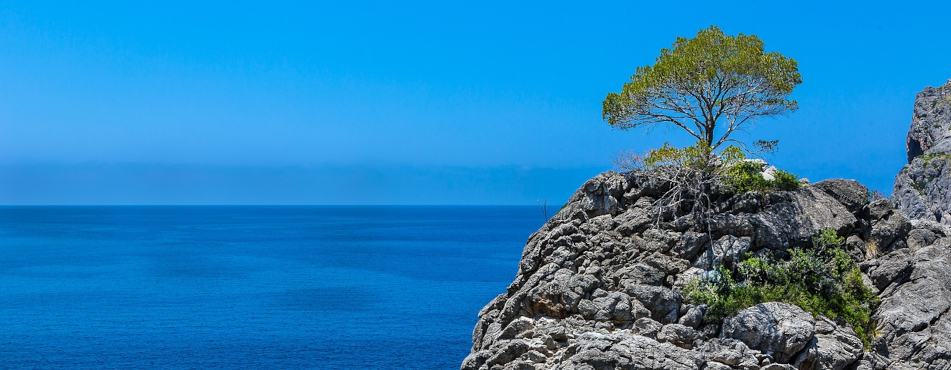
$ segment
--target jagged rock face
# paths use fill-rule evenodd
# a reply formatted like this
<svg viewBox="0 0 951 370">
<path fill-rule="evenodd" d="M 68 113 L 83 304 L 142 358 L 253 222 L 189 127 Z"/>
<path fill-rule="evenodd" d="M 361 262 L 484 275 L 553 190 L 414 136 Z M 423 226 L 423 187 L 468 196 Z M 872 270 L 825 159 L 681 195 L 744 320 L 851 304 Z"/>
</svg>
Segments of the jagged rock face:
<svg viewBox="0 0 951 370">
<path fill-rule="evenodd" d="M 949 106 L 948 98 L 951 94 L 951 79 L 945 85 L 937 88 L 929 87 L 917 94 L 914 109 L 913 121 L 906 140 L 906 147 L 909 164 L 917 156 L 930 152 L 935 149 L 942 153 L 951 152 L 951 143 L 946 142 L 949 137 L 948 131 L 951 127 L 951 110 Z"/>
<path fill-rule="evenodd" d="M 948 231 L 933 223 L 913 231 L 934 229 L 937 242 L 914 250 L 897 250 L 891 254 L 899 253 L 910 256 L 902 263 L 905 267 L 896 275 L 892 283 L 885 287 L 882 293 L 883 300 L 874 317 L 882 330 L 882 338 L 875 343 L 876 350 L 891 359 L 899 361 L 903 366 L 894 368 L 921 368 L 944 369 L 951 368 L 951 316 L 948 311 L 951 307 L 951 244 Z"/>
<path fill-rule="evenodd" d="M 900 172 L 896 178 L 893 194 L 899 208 L 912 218 L 917 219 L 936 221 L 951 225 L 951 167 L 948 162 L 951 158 L 951 79 L 944 86 L 937 88 L 928 87 L 916 96 L 913 119 L 907 138 L 906 150 L 909 163 Z"/>
<path fill-rule="evenodd" d="M 606 172 L 586 182 L 559 213 L 528 239 L 514 282 L 482 310 L 473 333 L 473 351 L 463 362 L 462 369 L 840 369 L 943 368 L 951 365 L 951 317 L 946 313 L 951 307 L 951 233 L 943 224 L 921 221 L 911 222 L 885 200 L 867 203 L 866 188 L 851 180 L 824 181 L 793 192 L 751 193 L 717 198 L 709 230 L 697 230 L 690 216 L 658 215 L 653 205 L 665 187 L 642 174 Z M 813 236 L 830 227 L 847 239 L 845 247 L 884 299 L 875 316 L 881 324 L 871 352 L 863 352 L 861 342 L 847 324 L 812 315 L 793 305 L 775 302 L 760 304 L 718 322 L 704 318 L 704 308 L 685 303 L 681 294 L 684 284 L 716 263 L 739 259 L 743 254 L 771 250 L 781 254 L 792 247 L 809 245 Z"/>
</svg>

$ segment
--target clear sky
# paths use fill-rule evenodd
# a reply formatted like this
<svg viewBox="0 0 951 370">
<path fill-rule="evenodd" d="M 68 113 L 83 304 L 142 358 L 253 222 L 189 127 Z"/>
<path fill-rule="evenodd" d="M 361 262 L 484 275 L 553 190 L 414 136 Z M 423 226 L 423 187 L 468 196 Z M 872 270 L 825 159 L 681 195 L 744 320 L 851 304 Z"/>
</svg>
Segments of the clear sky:
<svg viewBox="0 0 951 370">
<path fill-rule="evenodd" d="M 947 2 L 769 2 L 753 1 L 651 2 L 473 2 L 269 1 L 265 2 L 125 1 L 87 3 L 33 0 L 0 2 L 0 204 L 534 204 L 537 199 L 561 204 L 588 178 L 611 168 L 611 158 L 621 150 L 645 151 L 669 141 L 682 146 L 690 138 L 673 129 L 613 131 L 601 119 L 601 103 L 608 92 L 618 91 L 637 66 L 647 65 L 678 36 L 694 36 L 699 29 L 718 24 L 727 34 L 756 34 L 768 48 L 798 61 L 804 82 L 793 92 L 801 110 L 788 116 L 761 121 L 749 130 L 749 139 L 780 139 L 780 151 L 769 160 L 779 167 L 814 181 L 837 177 L 854 179 L 889 194 L 894 176 L 905 162 L 904 146 L 915 94 L 927 86 L 940 86 L 951 77 L 951 5 Z"/>
</svg>

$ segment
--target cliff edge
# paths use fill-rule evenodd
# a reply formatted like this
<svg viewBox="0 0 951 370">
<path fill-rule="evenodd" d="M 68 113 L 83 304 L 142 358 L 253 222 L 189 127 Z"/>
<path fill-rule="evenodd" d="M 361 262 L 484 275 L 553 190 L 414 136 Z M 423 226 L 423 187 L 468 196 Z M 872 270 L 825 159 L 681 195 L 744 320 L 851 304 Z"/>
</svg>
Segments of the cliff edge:
<svg viewBox="0 0 951 370">
<path fill-rule="evenodd" d="M 887 200 L 872 200 L 866 187 L 852 180 L 826 180 L 794 191 L 752 192 L 717 196 L 707 226 L 701 230 L 690 214 L 660 212 L 654 207 L 668 186 L 642 172 L 621 173 L 605 172 L 587 181 L 555 216 L 529 238 L 511 286 L 482 309 L 473 332 L 473 349 L 460 368 L 466 369 L 951 369 L 951 231 L 945 217 L 907 216 L 902 210 L 912 209 L 900 202 L 898 210 Z M 705 315 L 705 307 L 691 304 L 684 297 L 685 286 L 699 277 L 710 276 L 714 267 L 753 255 L 784 255 L 797 248 L 808 248 L 824 230 L 831 230 L 844 240 L 842 247 L 861 270 L 862 280 L 882 299 L 871 317 L 876 329 L 869 333 L 870 346 L 866 346 L 847 322 L 812 314 L 790 303 L 768 302 L 749 307 L 727 318 L 713 319 Z M 920 146 L 922 155 L 909 156 L 913 165 L 930 153 L 944 153 L 945 133 L 924 128 L 931 122 L 912 127 L 908 147 Z M 947 86 L 943 90 L 921 93 L 947 97 Z M 946 188 L 934 179 L 934 195 Z M 932 106 L 920 93 L 917 105 Z M 946 177 L 947 160 L 942 157 L 941 174 Z M 902 175 L 916 181 L 907 166 Z M 930 113 L 948 115 L 949 108 Z"/>
<path fill-rule="evenodd" d="M 934 220 L 951 226 L 951 168 L 948 163 L 951 158 L 951 79 L 944 85 L 937 88 L 928 87 L 916 95 L 911 127 L 908 133 L 906 147 L 908 164 L 901 169 L 895 181 L 893 196 L 899 208 L 913 219 Z"/>
</svg>

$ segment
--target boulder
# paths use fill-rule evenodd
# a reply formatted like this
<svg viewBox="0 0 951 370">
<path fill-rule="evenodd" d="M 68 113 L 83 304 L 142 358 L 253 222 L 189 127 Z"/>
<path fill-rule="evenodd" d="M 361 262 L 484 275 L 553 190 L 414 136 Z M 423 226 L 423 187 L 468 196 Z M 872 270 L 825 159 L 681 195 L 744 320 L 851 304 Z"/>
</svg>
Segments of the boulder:
<svg viewBox="0 0 951 370">
<path fill-rule="evenodd" d="M 811 186 L 824 192 L 843 205 L 854 214 L 860 212 L 865 205 L 869 203 L 869 189 L 854 180 L 831 179 L 818 182 Z"/>
<path fill-rule="evenodd" d="M 694 341 L 700 337 L 700 333 L 693 328 L 679 324 L 669 324 L 663 326 L 657 336 L 657 341 L 670 343 L 682 348 L 689 349 L 691 348 Z"/>
<path fill-rule="evenodd" d="M 815 336 L 798 356 L 794 362 L 795 366 L 800 369 L 829 370 L 842 370 L 856 362 L 863 354 L 863 343 L 850 328 L 836 326 L 829 318 L 821 317 L 817 322 Z"/>
<path fill-rule="evenodd" d="M 777 362 L 787 362 L 811 341 L 815 333 L 815 321 L 811 314 L 792 304 L 775 302 L 767 302 L 742 310 L 735 316 L 724 320 L 721 337 L 739 340 L 751 348 L 773 356 Z"/>
<path fill-rule="evenodd" d="M 558 363 L 546 368 L 557 369 L 607 369 L 650 370 L 693 370 L 701 368 L 702 361 L 699 355 L 695 352 L 683 349 L 668 343 L 661 343 L 646 337 L 621 333 L 604 334 L 588 333 L 573 345 L 569 346 Z"/>
<path fill-rule="evenodd" d="M 707 342 L 701 347 L 701 351 L 706 359 L 708 360 L 707 364 L 713 362 L 724 365 L 731 366 L 738 366 L 742 364 L 753 365 L 758 365 L 759 361 L 756 357 L 756 351 L 753 351 L 742 342 L 738 340 L 730 338 L 714 338 Z"/>
</svg>

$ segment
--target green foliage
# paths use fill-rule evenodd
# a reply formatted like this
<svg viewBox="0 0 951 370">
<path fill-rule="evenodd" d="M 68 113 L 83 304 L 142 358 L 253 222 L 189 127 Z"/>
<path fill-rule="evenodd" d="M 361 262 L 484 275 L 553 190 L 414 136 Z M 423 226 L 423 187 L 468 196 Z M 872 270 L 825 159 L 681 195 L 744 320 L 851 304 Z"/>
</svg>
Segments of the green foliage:
<svg viewBox="0 0 951 370">
<path fill-rule="evenodd" d="M 762 176 L 760 164 L 748 161 L 739 161 L 731 166 L 726 172 L 726 180 L 732 186 L 734 190 L 740 193 L 744 193 L 750 191 L 755 191 L 764 192 L 772 190 L 791 191 L 798 189 L 801 185 L 797 179 L 796 176 L 784 170 L 779 170 L 774 173 L 772 180 L 768 180 Z"/>
<path fill-rule="evenodd" d="M 945 153 L 931 153 L 927 154 L 923 154 L 916 157 L 922 159 L 926 164 L 930 164 L 930 162 L 936 159 L 947 159 L 951 158 L 951 154 Z"/>
<path fill-rule="evenodd" d="M 671 49 L 662 49 L 653 66 L 639 66 L 629 82 L 624 84 L 621 93 L 609 93 L 603 103 L 603 119 L 616 128 L 625 129 L 658 124 L 671 124 L 682 129 L 714 149 L 725 143 L 733 132 L 756 118 L 795 111 L 798 107 L 796 101 L 787 99 L 793 89 L 802 82 L 796 61 L 775 52 L 765 52 L 763 42 L 754 35 L 726 35 L 716 25 L 698 32 L 695 38 L 678 37 Z M 723 123 L 726 127 L 719 138 L 714 138 L 714 129 Z"/>
<path fill-rule="evenodd" d="M 767 191 L 770 187 L 770 182 L 763 177 L 761 173 L 761 165 L 757 163 L 745 161 L 736 164 L 729 169 L 726 174 L 727 180 L 737 192 L 742 193 L 750 191 Z"/>
<path fill-rule="evenodd" d="M 689 282 L 684 292 L 687 301 L 694 304 L 704 304 L 708 306 L 707 317 L 711 319 L 721 319 L 735 314 L 741 310 L 763 302 L 777 301 L 794 304 L 816 315 L 820 314 L 833 319 L 841 319 L 850 324 L 868 350 L 875 326 L 870 317 L 881 299 L 863 282 L 860 270 L 847 253 L 840 246 L 844 238 L 837 236 L 834 230 L 830 229 L 813 239 L 813 248 L 792 249 L 787 260 L 780 259 L 771 254 L 748 256 L 731 269 L 724 266 L 716 266 L 714 278 L 702 278 Z"/>
<path fill-rule="evenodd" d="M 701 143 L 693 146 L 682 148 L 677 148 L 666 142 L 661 148 L 650 150 L 647 157 L 644 158 L 644 164 L 647 168 L 668 167 L 666 166 L 685 168 L 691 168 L 704 169 L 706 166 L 705 159 L 709 154 L 709 147 Z"/>
<path fill-rule="evenodd" d="M 737 146 L 731 145 L 716 154 L 704 141 L 698 141 L 695 145 L 683 148 L 677 148 L 666 142 L 660 149 L 652 149 L 644 156 L 621 157 L 615 162 L 621 169 L 638 170 L 642 169 L 653 171 L 674 169 L 679 176 L 687 172 L 708 174 L 713 179 L 728 186 L 736 192 L 743 193 L 750 191 L 757 191 L 764 192 L 773 190 L 790 191 L 796 190 L 801 186 L 795 175 L 783 170 L 775 172 L 771 181 L 764 178 L 761 172 L 761 165 L 756 162 L 748 161 L 745 152 Z"/>
<path fill-rule="evenodd" d="M 912 186 L 919 194 L 923 196 L 925 193 L 925 191 L 930 183 L 935 179 L 932 178 L 928 178 L 930 179 L 926 179 L 913 182 Z"/>
<path fill-rule="evenodd" d="M 802 185 L 798 180 L 796 175 L 790 173 L 784 170 L 779 170 L 773 174 L 774 178 L 771 182 L 774 188 L 774 189 L 784 191 L 792 191 L 797 189 Z"/>
</svg>

